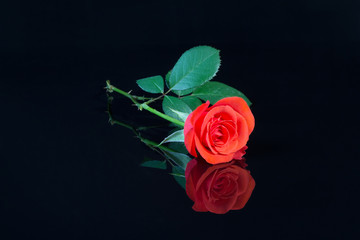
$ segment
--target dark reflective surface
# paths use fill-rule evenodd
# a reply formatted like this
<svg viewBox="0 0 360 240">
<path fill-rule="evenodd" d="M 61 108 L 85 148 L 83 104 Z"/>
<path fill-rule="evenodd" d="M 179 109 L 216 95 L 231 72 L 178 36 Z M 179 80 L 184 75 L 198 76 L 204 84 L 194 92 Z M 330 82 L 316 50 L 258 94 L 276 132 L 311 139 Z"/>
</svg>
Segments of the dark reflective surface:
<svg viewBox="0 0 360 240">
<path fill-rule="evenodd" d="M 0 139 L 1 179 L 1 239 L 142 239 L 146 237 L 173 238 L 225 238 L 235 236 L 240 238 L 261 239 L 353 238 L 355 229 L 354 200 L 357 184 L 357 141 L 355 137 L 358 121 L 353 112 L 358 109 L 355 87 L 359 78 L 359 32 L 355 14 L 356 6 L 324 3 L 317 1 L 318 5 L 301 6 L 295 3 L 277 8 L 273 7 L 278 14 L 265 19 L 269 6 L 246 3 L 216 9 L 220 14 L 209 15 L 216 5 L 196 10 L 200 3 L 182 13 L 183 6 L 179 3 L 170 8 L 166 5 L 134 4 L 112 6 L 91 4 L 69 8 L 50 4 L 39 7 L 25 8 L 16 22 L 8 18 L 7 36 L 1 49 L 1 84 L 0 93 L 2 130 Z M 143 77 L 166 73 L 185 50 L 200 43 L 212 45 L 221 50 L 222 65 L 216 79 L 243 91 L 253 103 L 252 109 L 256 122 L 255 130 L 250 138 L 246 158 L 257 186 L 244 209 L 219 216 L 209 213 L 200 214 L 192 210 L 192 202 L 171 176 L 162 171 L 138 167 L 144 156 L 157 157 L 127 129 L 109 125 L 106 109 L 105 79 L 125 90 L 136 89 L 135 80 Z M 127 99 L 115 97 L 113 106 L 115 115 L 123 119 L 146 125 L 165 123 L 149 113 L 137 111 Z M 147 133 L 155 140 L 160 140 L 167 134 L 153 130 Z M 148 9 L 156 9 L 153 17 L 147 24 Z M 165 21 L 155 13 L 166 14 L 169 21 Z M 193 37 L 186 37 L 181 34 L 188 30 Z M 173 25 L 181 29 L 175 32 L 169 30 Z M 175 16 L 169 13 L 172 8 L 177 9 Z M 184 13 L 191 18 L 182 21 Z M 216 28 L 212 35 L 210 31 L 215 23 Z"/>
</svg>

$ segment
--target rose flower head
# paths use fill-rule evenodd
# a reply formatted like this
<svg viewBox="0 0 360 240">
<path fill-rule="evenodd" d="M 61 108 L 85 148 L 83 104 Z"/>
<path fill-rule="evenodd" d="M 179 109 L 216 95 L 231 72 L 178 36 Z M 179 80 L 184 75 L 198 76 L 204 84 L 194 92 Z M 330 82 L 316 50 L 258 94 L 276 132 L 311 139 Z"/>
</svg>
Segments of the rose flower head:
<svg viewBox="0 0 360 240">
<path fill-rule="evenodd" d="M 249 171 L 243 168 L 245 163 L 242 161 L 235 160 L 230 162 L 213 165 L 207 163 L 201 159 L 193 159 L 188 164 L 185 172 L 186 182 L 186 192 L 190 199 L 194 201 L 193 210 L 200 212 L 210 212 L 218 214 L 223 214 L 231 210 L 238 210 L 243 208 L 249 199 L 255 186 L 255 182 Z"/>
<path fill-rule="evenodd" d="M 255 125 L 254 117 L 250 109 L 245 100 L 239 97 L 228 97 L 220 100 L 211 107 L 209 101 L 196 108 L 187 118 L 185 122 L 184 132 L 185 140 L 185 145 L 191 156 L 198 157 L 198 152 L 202 158 L 211 164 L 217 164 L 231 161 L 233 159 L 241 159 L 245 152 L 246 146 L 249 136 L 253 130 Z"/>
</svg>

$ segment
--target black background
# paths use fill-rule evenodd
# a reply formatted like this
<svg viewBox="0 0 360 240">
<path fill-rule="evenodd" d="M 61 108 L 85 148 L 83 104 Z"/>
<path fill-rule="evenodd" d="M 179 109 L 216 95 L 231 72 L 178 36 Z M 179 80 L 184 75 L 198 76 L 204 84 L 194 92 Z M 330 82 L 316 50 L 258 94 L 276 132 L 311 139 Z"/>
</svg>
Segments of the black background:
<svg viewBox="0 0 360 240">
<path fill-rule="evenodd" d="M 1 109 L 0 168 L 1 239 L 154 239 L 326 239 L 356 239 L 357 221 L 355 199 L 359 186 L 355 178 L 358 173 L 358 147 L 357 134 L 359 118 L 355 117 L 360 105 L 355 101 L 360 73 L 360 1 L 324 1 L 319 0 L 285 1 L 202 1 L 186 2 L 176 1 L 132 2 L 58 1 L 1 3 L 0 74 L 0 105 Z M 256 126 L 248 144 L 247 161 L 257 185 L 245 209 L 222 215 L 195 212 L 191 209 L 192 203 L 185 193 L 166 172 L 137 166 L 147 156 L 156 157 L 128 129 L 109 125 L 106 106 L 105 80 L 110 79 L 113 84 L 125 90 L 137 90 L 135 79 L 166 73 L 185 50 L 201 44 L 210 45 L 221 50 L 222 65 L 216 79 L 243 91 L 253 103 L 252 110 L 256 120 Z M 119 118 L 144 125 L 161 121 L 145 112 L 138 112 L 127 99 L 116 96 L 113 105 L 114 114 Z M 150 136 L 160 140 L 164 133 L 154 131 Z"/>
</svg>

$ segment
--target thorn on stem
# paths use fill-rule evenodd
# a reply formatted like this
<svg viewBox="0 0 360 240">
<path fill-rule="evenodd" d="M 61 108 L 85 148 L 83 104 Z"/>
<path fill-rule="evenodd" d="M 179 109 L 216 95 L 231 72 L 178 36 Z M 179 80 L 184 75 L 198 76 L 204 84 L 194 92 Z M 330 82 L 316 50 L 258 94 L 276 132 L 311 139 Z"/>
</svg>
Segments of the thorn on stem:
<svg viewBox="0 0 360 240">
<path fill-rule="evenodd" d="M 109 123 L 112 125 L 114 125 L 114 121 L 111 119 L 109 119 Z"/>
<path fill-rule="evenodd" d="M 111 83 L 110 85 L 110 80 L 108 80 L 106 81 L 106 85 L 105 89 L 107 89 L 107 92 L 112 93 L 113 91 Z"/>
</svg>

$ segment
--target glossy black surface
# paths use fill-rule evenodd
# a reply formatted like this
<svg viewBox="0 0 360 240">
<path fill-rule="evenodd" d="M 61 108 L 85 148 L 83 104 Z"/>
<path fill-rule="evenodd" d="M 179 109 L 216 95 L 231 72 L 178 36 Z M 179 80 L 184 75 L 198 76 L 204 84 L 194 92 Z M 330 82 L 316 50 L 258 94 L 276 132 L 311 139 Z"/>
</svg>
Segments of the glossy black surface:
<svg viewBox="0 0 360 240">
<path fill-rule="evenodd" d="M 158 3 L 122 3 L 68 2 L 9 4 L 2 8 L 3 13 L 0 64 L 1 148 L 0 239 L 181 239 L 352 239 L 356 239 L 355 195 L 358 188 L 357 174 L 358 142 L 355 132 L 358 128 L 358 89 L 360 56 L 359 3 L 327 1 L 241 1 L 231 4 L 202 1 L 190 4 L 165 2 Z M 192 202 L 170 175 L 163 171 L 138 167 L 144 156 L 157 157 L 155 153 L 148 149 L 128 129 L 109 125 L 106 106 L 105 80 L 109 79 L 120 88 L 137 92 L 136 79 L 159 74 L 165 75 L 184 51 L 199 44 L 207 44 L 221 50 L 222 65 L 215 79 L 243 91 L 253 103 L 252 109 L 256 120 L 255 130 L 248 143 L 247 162 L 257 185 L 245 209 L 222 215 L 194 212 L 191 208 Z M 141 124 L 165 123 L 149 113 L 137 111 L 127 99 L 114 95 L 113 110 L 117 118 Z M 167 133 L 153 130 L 147 136 L 159 141 Z"/>
</svg>

